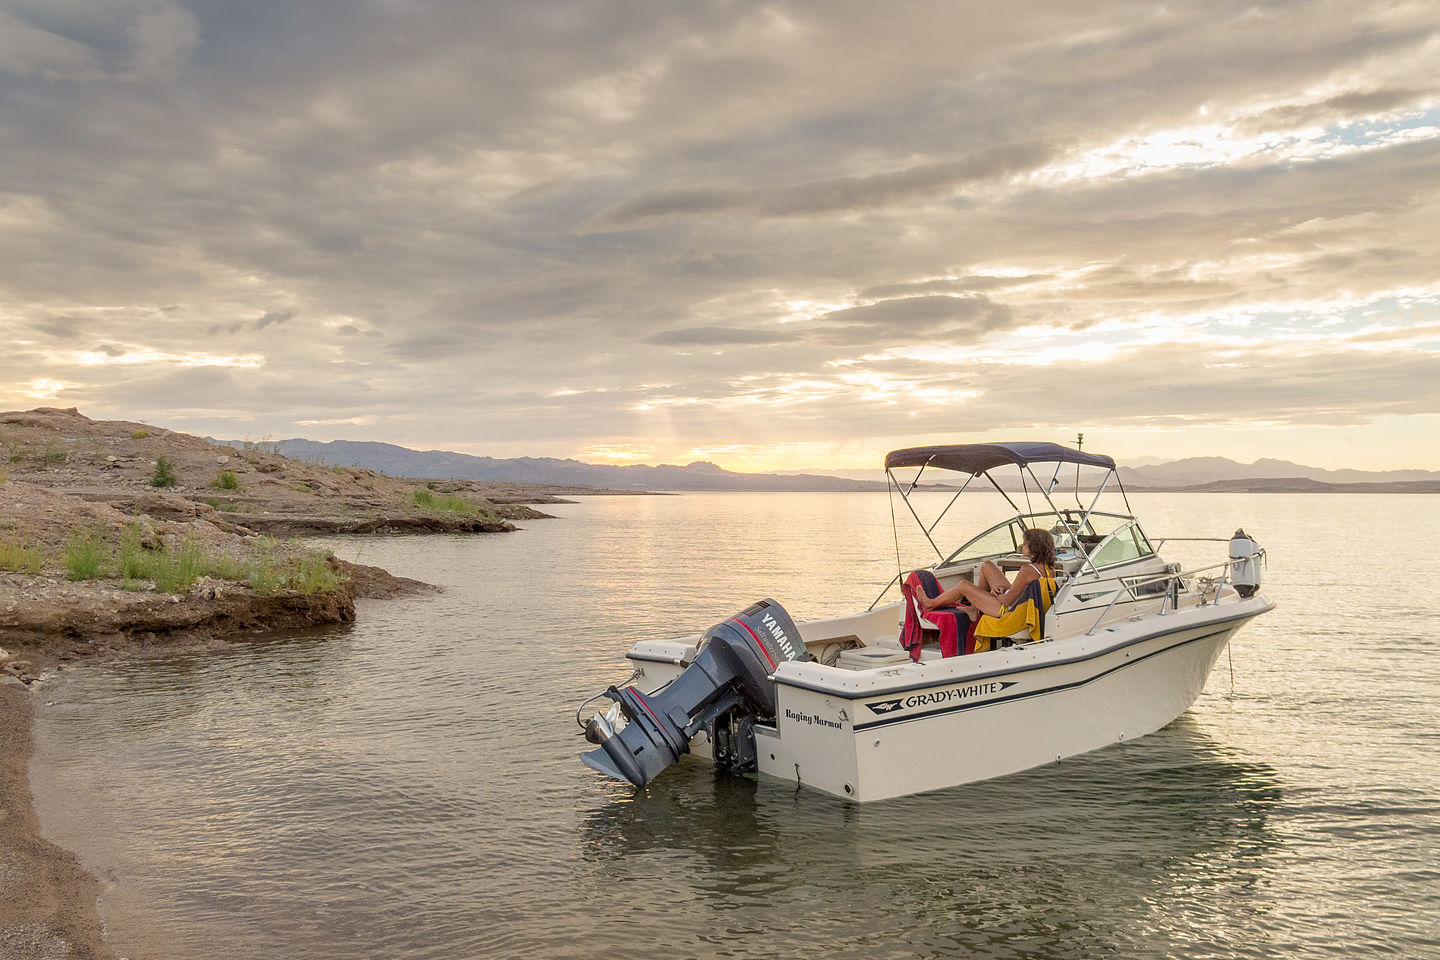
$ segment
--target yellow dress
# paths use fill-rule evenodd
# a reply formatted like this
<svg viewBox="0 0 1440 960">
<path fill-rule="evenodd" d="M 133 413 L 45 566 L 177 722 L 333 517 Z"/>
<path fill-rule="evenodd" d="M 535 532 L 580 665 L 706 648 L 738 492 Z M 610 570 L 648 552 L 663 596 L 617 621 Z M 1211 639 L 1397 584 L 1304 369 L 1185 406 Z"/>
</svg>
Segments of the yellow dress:
<svg viewBox="0 0 1440 960">
<path fill-rule="evenodd" d="M 1028 584 L 1013 608 L 1002 604 L 999 616 L 981 616 L 977 622 L 975 629 L 976 652 L 990 649 L 992 645 L 989 638 L 1008 636 L 1022 629 L 1029 629 L 1031 641 L 1039 641 L 1042 637 L 1043 616 L 1050 608 L 1058 585 L 1053 576 L 1046 576 L 1035 563 L 1030 565 L 1038 574 L 1037 579 Z"/>
</svg>

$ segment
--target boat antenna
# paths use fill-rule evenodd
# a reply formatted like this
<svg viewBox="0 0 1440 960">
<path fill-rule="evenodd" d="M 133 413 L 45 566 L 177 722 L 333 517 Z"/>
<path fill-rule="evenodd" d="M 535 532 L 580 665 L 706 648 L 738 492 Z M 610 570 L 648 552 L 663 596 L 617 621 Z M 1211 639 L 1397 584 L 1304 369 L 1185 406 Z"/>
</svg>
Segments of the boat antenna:
<svg viewBox="0 0 1440 960">
<path fill-rule="evenodd" d="M 1078 461 L 1076 464 L 1075 485 L 1074 494 L 1077 506 L 1082 506 L 1078 493 L 1080 473 L 1080 465 Z M 1077 452 L 1083 451 L 1083 443 L 1084 437 L 1083 432 L 1077 434 Z"/>
</svg>

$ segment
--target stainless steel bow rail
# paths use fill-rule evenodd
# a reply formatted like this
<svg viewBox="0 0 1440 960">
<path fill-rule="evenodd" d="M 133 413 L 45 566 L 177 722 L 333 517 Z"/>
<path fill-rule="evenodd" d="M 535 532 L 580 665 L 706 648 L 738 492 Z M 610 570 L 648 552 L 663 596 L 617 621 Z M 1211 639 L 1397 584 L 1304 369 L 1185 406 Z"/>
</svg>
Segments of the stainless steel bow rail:
<svg viewBox="0 0 1440 960">
<path fill-rule="evenodd" d="M 1124 592 L 1132 602 L 1142 600 L 1135 588 L 1154 583 L 1165 583 L 1159 615 L 1164 615 L 1178 609 L 1180 595 L 1193 595 L 1197 592 L 1185 586 L 1188 580 L 1200 585 L 1200 605 L 1218 602 L 1219 588 L 1229 581 L 1234 564 L 1254 560 L 1263 560 L 1266 552 L 1263 548 L 1250 555 L 1231 558 L 1216 564 L 1189 570 L 1173 570 L 1147 576 L 1121 576 L 1085 581 L 1086 588 L 1115 581 L 1124 589 L 1114 591 L 1109 602 L 1085 635 L 1092 636 Z M 1197 577 L 1203 572 L 1218 569 L 1222 571 L 1218 577 Z M 1208 589 L 1211 585 L 1216 587 L 1215 600 L 1208 600 Z M 1216 538 L 1169 538 L 1174 540 L 1188 539 L 1207 542 Z M 1081 608 L 1077 612 L 1093 608 Z"/>
</svg>

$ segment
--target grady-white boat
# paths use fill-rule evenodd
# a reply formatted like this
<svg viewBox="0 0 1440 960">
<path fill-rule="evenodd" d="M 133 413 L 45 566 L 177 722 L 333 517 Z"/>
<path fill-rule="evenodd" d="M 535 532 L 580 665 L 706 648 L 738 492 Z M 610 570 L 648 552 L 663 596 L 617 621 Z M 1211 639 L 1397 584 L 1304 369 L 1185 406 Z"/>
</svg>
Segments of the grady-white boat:
<svg viewBox="0 0 1440 960">
<path fill-rule="evenodd" d="M 642 787 L 686 752 L 711 756 L 717 766 L 740 772 L 755 771 L 857 801 L 878 800 L 1001 776 L 1148 734 L 1167 725 L 1194 702 L 1224 646 L 1242 625 L 1274 607 L 1258 592 L 1261 548 L 1238 530 L 1225 561 L 1189 572 L 1165 561 L 1133 515 L 1111 458 L 1055 444 L 1031 442 L 933 446 L 897 450 L 886 457 L 886 475 L 940 558 L 931 569 L 941 587 L 976 578 L 987 559 L 1013 573 L 1027 561 L 1017 552 L 1026 528 L 1047 528 L 1056 540 L 1058 587 L 1038 640 L 1025 630 L 986 652 L 944 657 L 935 642 L 919 646 L 917 661 L 899 645 L 907 600 L 881 603 L 902 578 L 899 572 L 866 612 L 796 624 L 775 600 L 763 600 L 697 636 L 637 642 L 628 653 L 634 676 L 583 703 L 576 716 L 597 748 L 580 759 L 602 773 Z M 980 477 L 1003 496 L 1015 513 L 946 555 L 930 536 L 955 501 Z M 924 523 L 911 500 L 922 474 L 939 468 L 967 477 L 936 520 Z M 1075 506 L 1058 507 L 1052 498 L 1066 464 L 1076 465 Z M 1081 466 L 1107 470 L 1088 506 L 1081 503 L 1079 473 Z M 1096 509 L 1113 481 L 1125 512 Z M 994 473 L 1014 467 L 1021 485 L 1004 488 Z M 587 704 L 610 701 L 587 721 L 581 719 Z M 894 471 L 918 467 L 914 478 L 903 484 Z M 1034 494 L 1045 507 L 1029 513 L 1016 500 L 1031 504 Z M 1053 474 L 1044 482 L 1034 469 L 1053 465 Z"/>
</svg>

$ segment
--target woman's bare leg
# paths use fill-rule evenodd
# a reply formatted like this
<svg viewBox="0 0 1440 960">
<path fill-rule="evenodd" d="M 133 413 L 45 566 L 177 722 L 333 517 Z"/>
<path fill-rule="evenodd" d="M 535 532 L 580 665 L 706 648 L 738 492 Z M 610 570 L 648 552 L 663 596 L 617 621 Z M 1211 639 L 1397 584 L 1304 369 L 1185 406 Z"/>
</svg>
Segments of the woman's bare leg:
<svg viewBox="0 0 1440 960">
<path fill-rule="evenodd" d="M 992 616 L 998 615 L 1002 607 L 998 597 L 985 587 L 966 582 L 962 582 L 959 586 L 961 593 L 970 604 L 969 613 L 972 620 L 977 619 L 980 613 Z"/>
<path fill-rule="evenodd" d="M 956 605 L 962 598 L 971 604 L 970 615 L 973 620 L 981 613 L 994 616 L 1000 613 L 1000 603 L 997 597 L 986 588 L 966 581 L 962 581 L 933 598 L 917 597 L 922 607 L 927 610 L 938 607 Z"/>
<path fill-rule="evenodd" d="M 979 573 L 979 585 L 992 594 L 999 588 L 1001 593 L 1008 591 L 1012 584 L 997 565 L 990 561 L 985 561 L 981 566 Z"/>
</svg>

